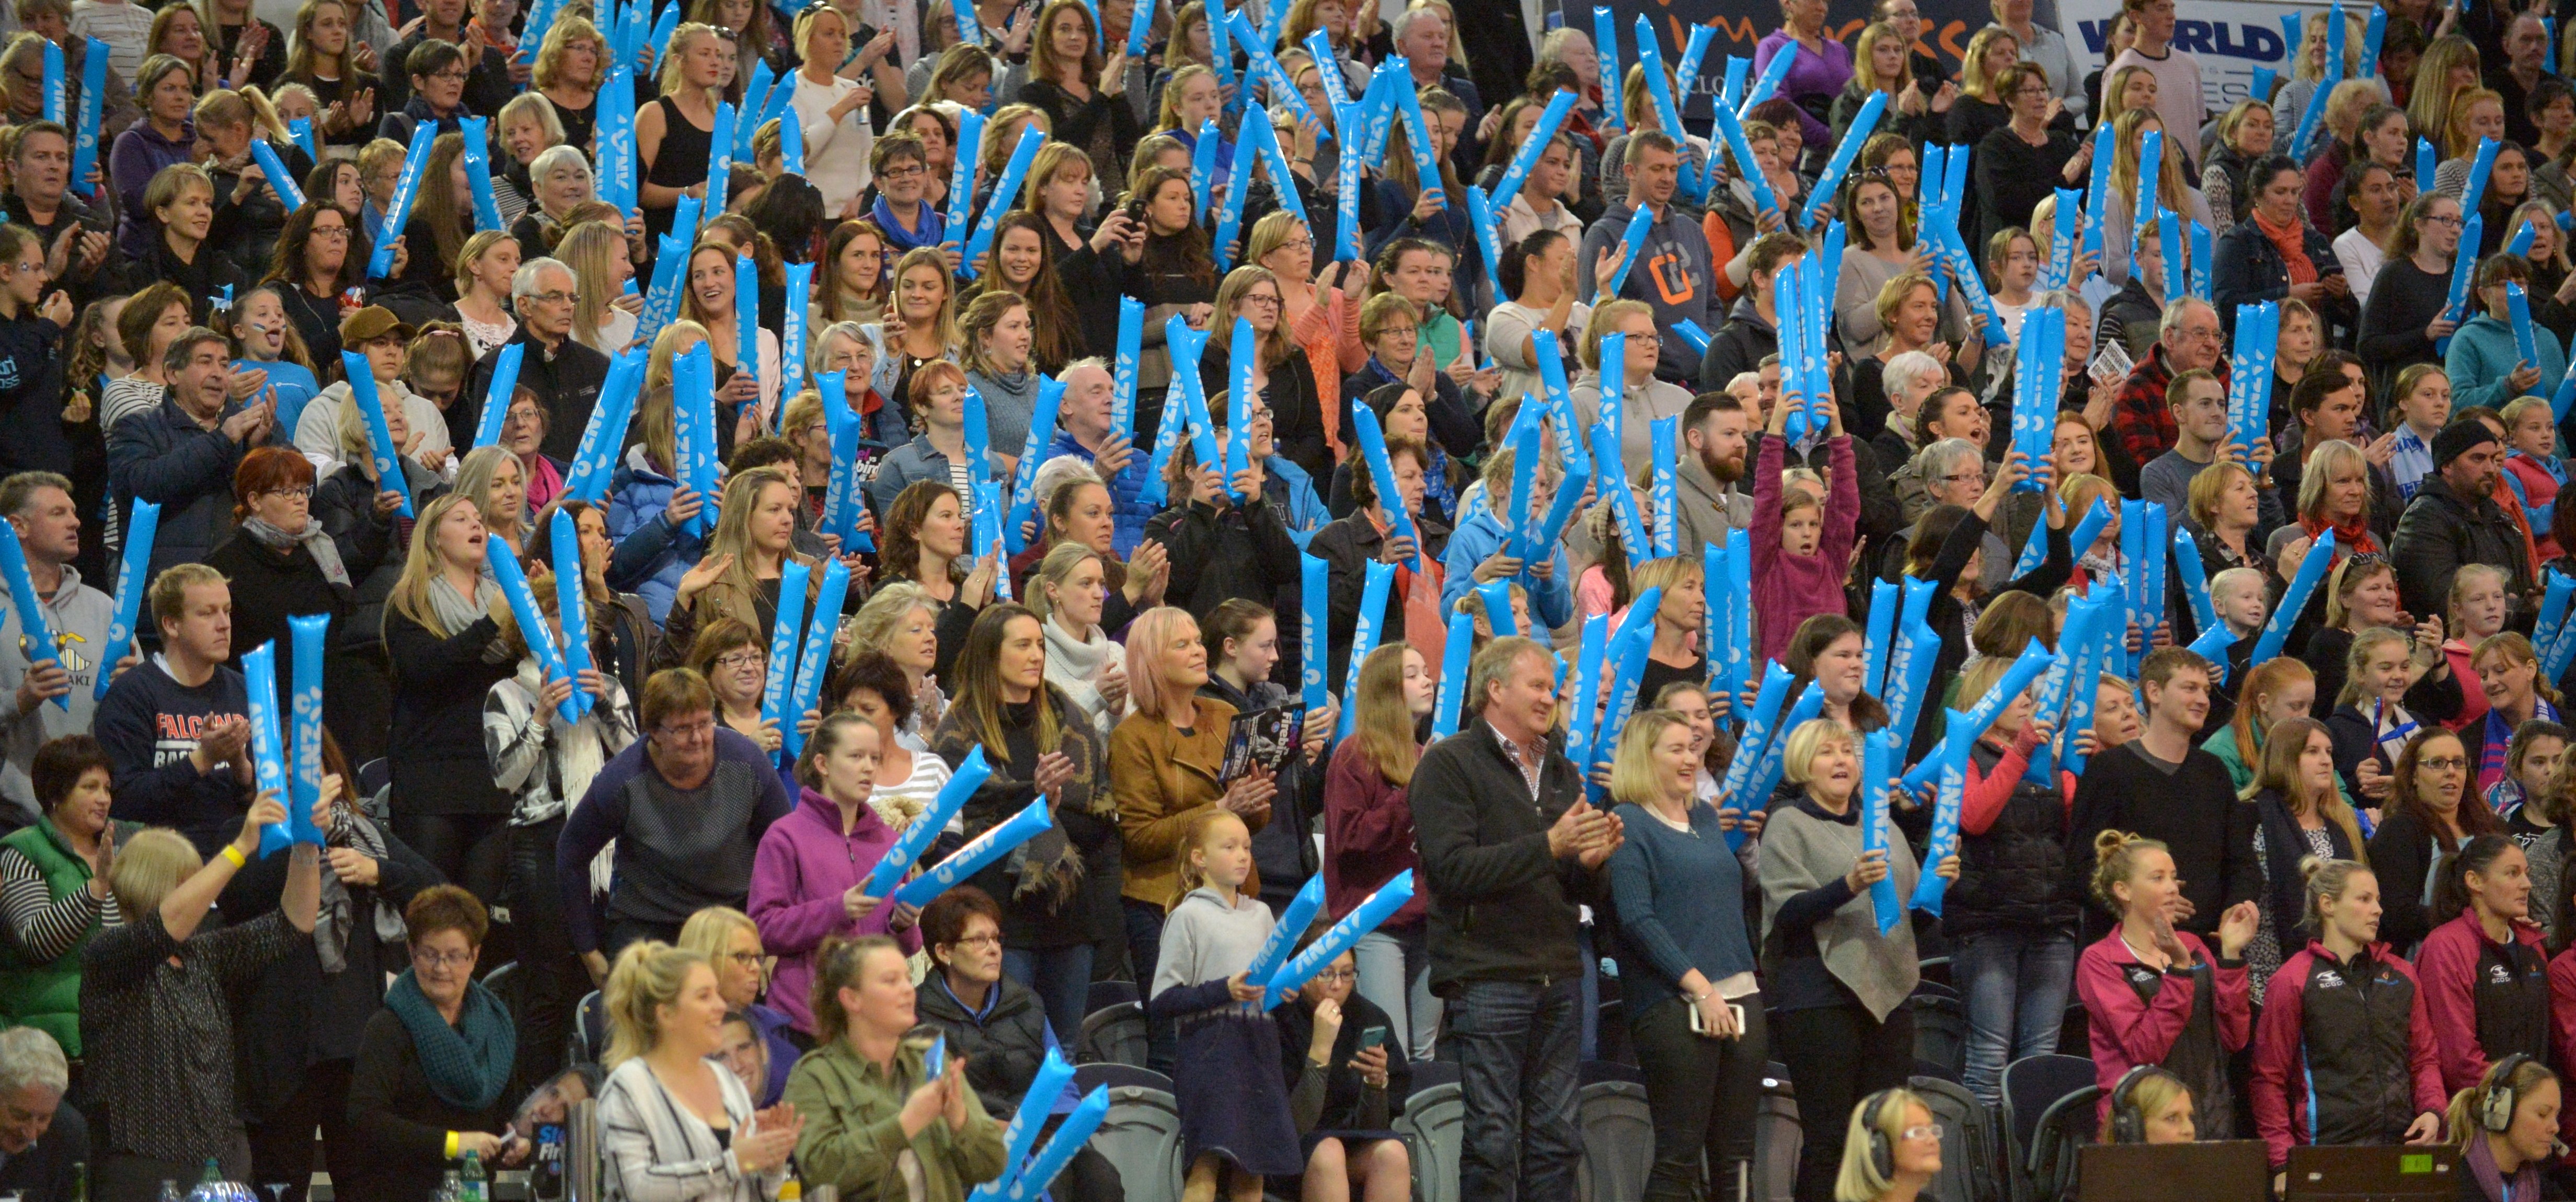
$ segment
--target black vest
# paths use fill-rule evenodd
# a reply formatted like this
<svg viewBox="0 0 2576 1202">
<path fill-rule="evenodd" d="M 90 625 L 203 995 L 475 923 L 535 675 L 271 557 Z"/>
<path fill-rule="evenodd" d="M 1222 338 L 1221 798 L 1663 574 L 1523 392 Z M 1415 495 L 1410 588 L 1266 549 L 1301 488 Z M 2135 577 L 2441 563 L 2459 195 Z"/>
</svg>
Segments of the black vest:
<svg viewBox="0 0 2576 1202">
<path fill-rule="evenodd" d="M 2515 938 L 2500 946 L 2481 938 L 2473 985 L 2477 1038 L 2489 1065 L 2520 1052 L 2543 1064 L 2552 1063 L 2549 1046 L 2551 998 L 2544 953 Z"/>
<path fill-rule="evenodd" d="M 2306 1077 L 2286 1083 L 2294 1098 L 2305 1095 L 2306 1125 L 2294 1135 L 2302 1142 L 2321 1145 L 2400 1144 L 2415 1114 L 2410 1054 L 2416 982 L 2391 962 L 2365 950 L 2343 965 L 2312 944 L 2297 981 L 2301 1010 L 2301 1055 Z M 2274 977 L 2274 989 L 2280 989 L 2284 976 Z"/>
<path fill-rule="evenodd" d="M 2065 836 L 2068 813 L 2061 790 L 2055 785 L 2033 785 L 2025 779 L 2016 782 L 2013 793 L 1985 834 L 1963 835 L 1959 846 L 1962 874 L 1949 886 L 1943 905 L 1943 930 L 1953 938 L 1997 927 L 2061 928 L 2071 935 L 2081 912 L 2066 869 Z M 1980 739 L 1971 752 L 1981 772 L 1992 773 L 2004 755 Z"/>
</svg>

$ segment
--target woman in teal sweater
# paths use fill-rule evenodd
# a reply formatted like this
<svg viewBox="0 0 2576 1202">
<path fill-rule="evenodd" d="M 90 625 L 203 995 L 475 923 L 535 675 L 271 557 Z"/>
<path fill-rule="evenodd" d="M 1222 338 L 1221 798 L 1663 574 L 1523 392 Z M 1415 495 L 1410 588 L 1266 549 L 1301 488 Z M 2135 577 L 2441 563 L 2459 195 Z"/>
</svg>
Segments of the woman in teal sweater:
<svg viewBox="0 0 2576 1202">
<path fill-rule="evenodd" d="M 1702 1196 L 1703 1159 L 1710 1182 L 1729 1180 L 1753 1154 L 1753 1126 L 1767 1053 L 1764 1008 L 1754 976 L 1754 952 L 1744 924 L 1746 876 L 1727 835 L 1736 823 L 1696 798 L 1701 759 L 1688 720 L 1667 710 L 1645 710 L 1634 715 L 1620 735 L 1610 789 L 1629 838 L 1607 861 L 1621 939 L 1620 972 L 1631 1032 L 1644 1069 L 1657 1150 L 1645 1198 L 1680 1201 Z"/>
<path fill-rule="evenodd" d="M 2534 362 L 2521 353 L 2510 315 L 2507 284 L 2532 287 L 2529 263 L 2517 255 L 2497 254 L 2481 262 L 2475 270 L 2476 307 L 2484 311 L 2453 334 L 2444 365 L 2453 390 L 2453 412 L 2477 405 L 2500 409 L 2515 398 L 2553 387 L 2566 373 L 2567 358 L 2559 337 L 2547 327 L 2533 322 Z"/>
</svg>

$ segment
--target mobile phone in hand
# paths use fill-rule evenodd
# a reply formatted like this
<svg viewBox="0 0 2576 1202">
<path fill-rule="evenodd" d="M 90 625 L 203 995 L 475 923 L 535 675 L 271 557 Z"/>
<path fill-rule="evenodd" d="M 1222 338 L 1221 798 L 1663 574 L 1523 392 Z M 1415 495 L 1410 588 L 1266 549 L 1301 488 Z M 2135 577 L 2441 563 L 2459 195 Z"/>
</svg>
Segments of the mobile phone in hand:
<svg viewBox="0 0 2576 1202">
<path fill-rule="evenodd" d="M 1379 1047 L 1384 1043 L 1389 1032 L 1386 1026 L 1372 1026 L 1363 1030 L 1360 1037 L 1359 1050 L 1363 1052 Z"/>
</svg>

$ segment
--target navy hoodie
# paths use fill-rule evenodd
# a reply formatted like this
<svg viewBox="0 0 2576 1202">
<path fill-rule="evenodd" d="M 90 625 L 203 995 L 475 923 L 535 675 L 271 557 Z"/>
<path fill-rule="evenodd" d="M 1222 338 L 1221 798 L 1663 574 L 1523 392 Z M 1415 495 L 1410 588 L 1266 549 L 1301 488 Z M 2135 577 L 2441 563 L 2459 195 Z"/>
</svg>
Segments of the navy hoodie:
<svg viewBox="0 0 2576 1202">
<path fill-rule="evenodd" d="M 57 348 L 65 330 L 44 317 L 25 317 L 0 321 L 0 476 L 26 471 L 47 471 L 68 476 L 73 474 L 73 447 L 62 422 L 64 388 Z"/>
</svg>

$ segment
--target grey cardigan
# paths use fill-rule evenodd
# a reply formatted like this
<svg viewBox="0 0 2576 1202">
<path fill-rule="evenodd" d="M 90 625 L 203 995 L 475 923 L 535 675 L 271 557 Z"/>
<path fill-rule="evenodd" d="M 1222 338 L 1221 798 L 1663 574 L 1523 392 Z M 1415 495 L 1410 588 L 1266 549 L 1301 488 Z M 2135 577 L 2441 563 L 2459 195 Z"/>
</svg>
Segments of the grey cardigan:
<svg viewBox="0 0 2576 1202">
<path fill-rule="evenodd" d="M 1867 892 L 1849 900 L 1813 927 L 1825 967 L 1881 1021 L 1905 1003 L 1920 978 L 1911 923 L 1899 921 L 1888 935 L 1880 935 Z M 1840 881 L 1860 856 L 1860 826 L 1822 820 L 1792 803 L 1773 808 L 1759 845 L 1758 876 L 1763 895 L 1763 922 L 1766 941 L 1783 904 L 1796 896 Z M 1890 819 L 1887 843 L 1891 875 L 1901 898 L 1911 896 L 1920 873 L 1909 842 Z"/>
</svg>

